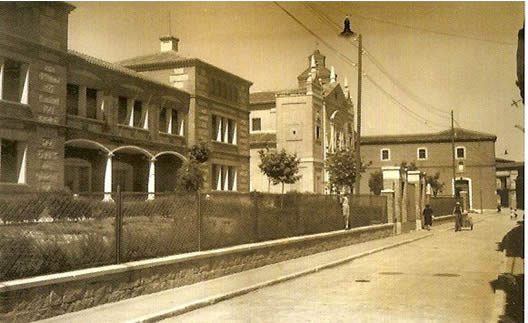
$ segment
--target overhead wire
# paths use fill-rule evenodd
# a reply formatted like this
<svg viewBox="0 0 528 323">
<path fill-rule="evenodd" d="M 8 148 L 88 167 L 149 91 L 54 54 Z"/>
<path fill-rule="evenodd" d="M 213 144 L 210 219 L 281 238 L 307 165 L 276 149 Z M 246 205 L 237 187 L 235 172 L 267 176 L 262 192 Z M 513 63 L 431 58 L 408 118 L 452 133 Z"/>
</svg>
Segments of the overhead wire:
<svg viewBox="0 0 528 323">
<path fill-rule="evenodd" d="M 401 102 L 388 92 L 370 77 L 365 73 L 364 75 L 368 77 L 366 78 L 384 94 L 389 97 L 392 101 L 396 102 L 399 108 L 408 114 L 416 120 L 430 127 L 432 126 L 438 128 L 444 129 L 446 127 L 419 115 L 407 106 Z M 286 9 L 276 2 L 274 2 L 277 6 L 296 22 L 312 35 L 322 42 L 324 44 L 331 50 L 338 54 L 346 63 L 350 64 L 355 67 L 357 67 L 357 63 L 349 63 L 353 61 L 341 53 L 309 28 L 298 19 Z"/>
<path fill-rule="evenodd" d="M 448 119 L 449 112 L 434 106 L 426 102 L 403 85 L 396 78 L 392 76 L 380 62 L 363 46 L 363 52 L 370 61 L 398 88 L 408 96 L 414 101 L 419 104 L 438 117 Z M 305 6 L 313 11 L 321 20 L 325 21 L 330 24 L 338 31 L 340 30 L 340 25 L 338 24 L 325 14 L 319 10 L 315 8 L 312 4 L 305 4 Z M 357 48 L 359 46 L 350 40 L 350 43 Z"/>
</svg>

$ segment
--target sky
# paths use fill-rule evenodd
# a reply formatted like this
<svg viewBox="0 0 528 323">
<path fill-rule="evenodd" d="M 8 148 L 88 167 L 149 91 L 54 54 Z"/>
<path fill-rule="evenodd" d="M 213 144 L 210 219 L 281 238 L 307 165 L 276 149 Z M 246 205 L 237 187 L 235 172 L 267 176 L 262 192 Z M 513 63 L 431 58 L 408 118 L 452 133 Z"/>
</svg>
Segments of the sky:
<svg viewBox="0 0 528 323">
<path fill-rule="evenodd" d="M 364 47 L 362 89 L 362 135 L 430 133 L 450 128 L 450 110 L 454 111 L 456 126 L 497 135 L 496 156 L 514 160 L 524 160 L 524 133 L 514 125 L 524 125 L 524 105 L 512 106 L 512 100 L 521 100 L 516 81 L 517 32 L 524 24 L 525 2 L 278 2 L 141 2 L 71 2 L 77 7 L 70 15 L 69 48 L 112 62 L 159 51 L 159 37 L 170 33 L 180 39 L 179 51 L 183 56 L 199 58 L 253 82 L 250 92 L 296 88 L 298 75 L 308 67 L 308 56 L 317 48 L 326 56 L 327 67 L 334 66 L 340 83 L 347 77 L 353 103 L 356 104 L 358 71 L 356 66 L 358 55 L 357 42 L 338 37 L 345 14 L 350 16 L 352 30 L 361 33 Z"/>
</svg>

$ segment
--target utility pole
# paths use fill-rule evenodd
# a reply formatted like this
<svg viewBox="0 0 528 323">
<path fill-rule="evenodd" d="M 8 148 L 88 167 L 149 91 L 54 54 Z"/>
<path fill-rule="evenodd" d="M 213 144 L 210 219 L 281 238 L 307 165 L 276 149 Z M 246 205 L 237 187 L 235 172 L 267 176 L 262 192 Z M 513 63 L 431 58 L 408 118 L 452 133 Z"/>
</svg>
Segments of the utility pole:
<svg viewBox="0 0 528 323">
<path fill-rule="evenodd" d="M 453 185 L 453 196 L 456 197 L 456 174 L 455 155 L 455 138 L 454 119 L 453 110 L 451 110 L 451 131 L 452 139 L 451 137 L 452 149 L 452 165 Z"/>
<path fill-rule="evenodd" d="M 360 195 L 360 185 L 361 163 L 360 147 L 361 131 L 361 103 L 362 81 L 362 35 L 358 33 L 358 81 L 357 104 L 357 125 L 356 148 L 356 178 L 355 189 L 356 195 Z"/>
</svg>

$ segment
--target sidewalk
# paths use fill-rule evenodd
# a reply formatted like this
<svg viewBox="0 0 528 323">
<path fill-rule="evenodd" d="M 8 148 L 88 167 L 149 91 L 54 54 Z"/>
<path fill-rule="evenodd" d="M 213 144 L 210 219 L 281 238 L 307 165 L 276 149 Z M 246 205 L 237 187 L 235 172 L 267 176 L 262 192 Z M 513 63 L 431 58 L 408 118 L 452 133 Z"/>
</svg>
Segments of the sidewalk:
<svg viewBox="0 0 528 323">
<path fill-rule="evenodd" d="M 270 265 L 194 284 L 104 305 L 47 319 L 39 322 L 104 322 L 110 319 L 114 322 L 151 322 L 180 314 L 249 292 L 270 285 L 311 273 L 384 250 L 432 236 L 432 232 L 420 231 L 362 243 Z M 439 230 L 452 224 L 447 224 L 435 228 Z"/>
</svg>

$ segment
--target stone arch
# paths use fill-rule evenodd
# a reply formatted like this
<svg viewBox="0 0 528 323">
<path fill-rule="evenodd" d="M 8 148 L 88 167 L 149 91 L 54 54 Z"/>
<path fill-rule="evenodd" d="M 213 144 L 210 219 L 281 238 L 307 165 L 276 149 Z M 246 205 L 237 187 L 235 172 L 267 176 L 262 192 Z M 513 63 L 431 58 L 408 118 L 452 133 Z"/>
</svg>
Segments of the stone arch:
<svg viewBox="0 0 528 323">
<path fill-rule="evenodd" d="M 167 154 L 173 155 L 181 159 L 183 160 L 181 161 L 187 161 L 187 158 L 183 155 L 177 152 L 173 151 L 161 151 L 163 152 L 159 152 L 153 156 L 153 158 L 157 158 L 162 155 Z"/>
<path fill-rule="evenodd" d="M 94 146 L 110 154 L 111 150 L 104 145 L 96 141 L 92 140 L 79 138 L 80 139 L 71 139 L 64 142 L 65 146 L 68 145 L 72 145 L 91 146 L 89 145 Z"/>
<path fill-rule="evenodd" d="M 138 151 L 144 154 L 148 157 L 152 159 L 154 157 L 152 153 L 145 149 L 137 146 L 131 145 L 124 145 L 126 146 L 121 146 L 114 149 L 110 152 L 114 153 L 118 152 L 122 150 L 129 149 Z"/>
</svg>

